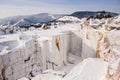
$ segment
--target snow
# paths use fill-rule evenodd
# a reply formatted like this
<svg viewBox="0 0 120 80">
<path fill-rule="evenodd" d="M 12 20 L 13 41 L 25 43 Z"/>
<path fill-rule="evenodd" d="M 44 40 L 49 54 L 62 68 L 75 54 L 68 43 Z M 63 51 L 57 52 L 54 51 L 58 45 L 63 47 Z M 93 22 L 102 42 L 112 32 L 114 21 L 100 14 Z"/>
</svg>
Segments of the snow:
<svg viewBox="0 0 120 80">
<path fill-rule="evenodd" d="M 17 80 L 29 80 L 29 79 L 24 77 L 19 79 Z"/>
<path fill-rule="evenodd" d="M 79 21 L 77 22 L 81 21 L 79 18 L 71 16 L 65 16 L 63 17 L 58 19 L 58 21 L 71 21 L 76 22 Z"/>
<path fill-rule="evenodd" d="M 112 49 L 113 54 L 114 52 L 116 56 L 120 56 L 120 45 L 116 46 Z"/>
<path fill-rule="evenodd" d="M 62 77 L 62 75 L 64 76 L 65 74 L 64 72 L 49 70 L 48 70 L 44 72 L 43 73 L 43 74 L 38 75 L 31 80 L 104 80 L 107 74 L 108 67 L 108 63 L 103 61 L 103 60 L 93 58 L 89 58 L 87 59 L 86 59 L 78 64 L 64 77 Z"/>
<path fill-rule="evenodd" d="M 95 25 L 96 26 L 100 25 L 101 22 L 97 19 L 90 19 L 90 25 Z"/>
<path fill-rule="evenodd" d="M 26 19 L 22 19 L 20 20 L 13 25 L 14 26 L 19 26 L 28 25 L 32 24 L 32 22 Z"/>
<path fill-rule="evenodd" d="M 71 54 L 73 53 L 68 53 L 67 58 L 67 62 L 68 62 L 66 66 L 64 66 L 59 69 L 60 71 L 64 71 L 65 73 L 69 73 L 72 68 L 76 65 L 82 61 L 82 58 L 78 56 Z M 74 60 L 74 61 L 73 62 L 73 60 Z M 72 62 L 71 63 L 71 61 L 72 61 Z"/>
<path fill-rule="evenodd" d="M 18 16 L 10 17 L 2 19 L 0 19 L 0 25 L 5 26 L 3 25 L 8 26 L 20 26 L 18 25 L 24 26 L 25 24 L 29 24 L 29 25 L 33 23 L 36 24 L 37 23 L 48 22 L 59 18 L 63 16 L 64 15 L 59 14 L 55 14 L 45 13 L 39 13 L 41 14 L 30 15 Z"/>
<path fill-rule="evenodd" d="M 118 59 L 115 57 L 111 57 L 109 63 L 109 70 L 110 68 L 109 72 L 111 76 L 112 75 L 115 73 L 116 73 L 117 70 L 119 65 L 120 59 L 120 58 Z"/>
<path fill-rule="evenodd" d="M 106 75 L 107 75 L 107 72 L 108 64 L 102 60 L 99 59 L 89 58 L 87 59 L 86 59 L 74 67 L 62 80 L 104 80 Z"/>
<path fill-rule="evenodd" d="M 64 72 L 51 70 L 46 70 L 48 71 L 44 71 L 43 74 L 38 75 L 31 80 L 61 80 L 62 78 L 65 74 Z"/>
<path fill-rule="evenodd" d="M 23 42 L 17 41 L 12 40 L 14 41 L 10 41 L 2 43 L 1 42 L 0 49 L 1 49 L 0 52 L 1 52 L 0 55 L 3 55 L 9 53 L 7 52 L 14 51 L 16 49 L 21 47 L 22 43 Z"/>
<path fill-rule="evenodd" d="M 113 22 L 120 23 L 120 15 L 119 15 L 114 18 L 116 19 L 112 19 L 115 21 Z"/>
<path fill-rule="evenodd" d="M 69 63 L 74 64 L 75 62 L 75 58 L 73 56 L 75 55 L 69 54 L 68 55 L 68 59 L 67 59 Z"/>
<path fill-rule="evenodd" d="M 109 78 L 119 78 L 118 70 L 119 66 L 120 58 L 120 35 L 119 37 L 120 31 L 118 30 L 105 30 L 106 25 L 110 25 L 106 23 L 106 19 L 101 20 L 95 19 L 86 22 L 86 20 L 82 21 L 82 23 L 80 22 L 74 22 L 79 20 L 78 19 L 74 17 L 67 16 L 67 17 L 60 18 L 66 21 L 66 19 L 71 20 L 75 23 L 59 24 L 58 23 L 57 28 L 56 28 L 45 30 L 34 29 L 23 32 L 19 32 L 15 34 L 9 35 L 11 34 L 7 35 L 0 36 L 0 70 L 4 72 L 4 68 L 6 70 L 5 75 L 8 80 L 12 80 L 22 78 L 19 80 L 23 79 L 32 78 L 32 80 L 104 80 L 108 74 L 112 76 Z M 94 29 L 90 26 L 95 25 L 97 28 L 100 23 L 102 27 L 98 29 Z M 1 80 L 3 77 L 3 73 L 2 75 L 0 71 L 0 78 Z M 113 74 L 117 74 L 118 76 L 113 76 Z M 111 26 L 113 26 L 113 23 L 111 23 Z"/>
</svg>

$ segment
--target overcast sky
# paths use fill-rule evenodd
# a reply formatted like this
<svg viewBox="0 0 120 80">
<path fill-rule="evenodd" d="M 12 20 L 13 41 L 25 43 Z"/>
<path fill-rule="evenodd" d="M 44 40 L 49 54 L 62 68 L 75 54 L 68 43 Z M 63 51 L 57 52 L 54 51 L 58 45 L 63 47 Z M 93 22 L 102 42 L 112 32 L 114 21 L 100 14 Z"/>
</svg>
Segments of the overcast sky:
<svg viewBox="0 0 120 80">
<path fill-rule="evenodd" d="M 104 10 L 113 12 L 120 13 L 120 0 L 0 0 L 0 18 L 9 17 L 9 16 L 24 15 L 36 14 L 41 13 L 46 13 L 63 14 L 68 14 L 72 13 L 76 11 L 97 11 Z"/>
</svg>

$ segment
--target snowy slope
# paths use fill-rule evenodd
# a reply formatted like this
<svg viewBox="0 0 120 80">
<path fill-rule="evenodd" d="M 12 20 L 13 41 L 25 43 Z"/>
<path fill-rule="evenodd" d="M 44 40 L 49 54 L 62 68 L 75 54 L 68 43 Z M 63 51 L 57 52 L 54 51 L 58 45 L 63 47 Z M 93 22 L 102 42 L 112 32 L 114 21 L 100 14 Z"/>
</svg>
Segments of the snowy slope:
<svg viewBox="0 0 120 80">
<path fill-rule="evenodd" d="M 18 21 L 13 25 L 15 26 L 19 26 L 32 24 L 33 22 L 29 20 L 25 19 L 22 19 Z"/>
<path fill-rule="evenodd" d="M 105 76 L 107 75 L 107 69 L 108 65 L 107 67 L 108 64 L 102 60 L 94 58 L 88 58 L 84 60 L 73 68 L 70 72 L 71 73 L 69 73 L 65 76 L 66 77 L 61 80 L 105 80 Z"/>
<path fill-rule="evenodd" d="M 113 18 L 113 20 L 114 22 L 119 23 L 120 23 L 120 15 L 119 15 Z"/>
<path fill-rule="evenodd" d="M 86 17 L 87 18 L 91 16 L 97 15 L 99 12 L 84 11 L 80 11 L 82 12 L 75 12 L 69 16 L 66 16 L 62 14 L 54 14 L 44 13 L 32 15 L 18 16 L 10 17 L 2 19 L 0 19 L 0 25 L 9 26 L 7 25 L 12 26 L 19 26 L 19 25 L 23 26 L 23 24 L 27 24 L 30 23 L 32 24 L 35 23 L 33 24 L 46 22 L 52 21 L 58 19 L 61 21 L 80 21 L 76 18 L 72 18 L 75 17 L 82 18 Z M 113 16 L 115 16 L 119 14 L 108 12 L 105 13 L 107 14 L 108 13 L 112 15 Z M 27 19 L 23 22 L 23 21 L 21 23 L 21 20 L 25 20 L 23 19 Z M 64 16 L 66 17 L 63 17 Z M 64 18 L 61 18 L 62 17 Z"/>
<path fill-rule="evenodd" d="M 21 26 L 25 24 L 29 24 L 28 23 L 30 24 L 35 23 L 33 24 L 37 23 L 48 22 L 59 18 L 63 16 L 64 15 L 59 14 L 61 15 L 57 14 L 52 14 L 46 13 L 43 13 L 34 15 L 24 16 L 18 16 L 10 17 L 2 19 L 0 19 L 0 25 L 7 25 L 5 26 L 9 25 L 13 26 L 11 25 L 16 26 L 22 25 Z"/>
<path fill-rule="evenodd" d="M 79 21 L 80 21 L 80 19 L 76 17 L 70 16 L 65 16 L 63 17 L 58 19 L 58 21 L 76 21 L 74 22 Z"/>
</svg>

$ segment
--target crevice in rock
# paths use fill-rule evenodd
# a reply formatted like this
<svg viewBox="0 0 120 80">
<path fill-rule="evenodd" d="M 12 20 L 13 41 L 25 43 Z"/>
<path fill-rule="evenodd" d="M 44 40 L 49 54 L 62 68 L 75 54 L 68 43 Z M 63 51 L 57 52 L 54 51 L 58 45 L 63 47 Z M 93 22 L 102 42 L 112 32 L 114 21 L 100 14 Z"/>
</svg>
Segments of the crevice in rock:
<svg viewBox="0 0 120 80">
<path fill-rule="evenodd" d="M 32 71 L 29 73 L 31 77 L 35 77 L 35 75 L 33 75 Z"/>
<path fill-rule="evenodd" d="M 45 62 L 52 64 L 52 67 L 54 71 L 54 66 L 59 66 L 53 62 L 47 61 Z"/>
<path fill-rule="evenodd" d="M 67 65 L 63 59 L 63 62 L 64 66 L 68 66 Z"/>
<path fill-rule="evenodd" d="M 96 58 L 100 58 L 100 53 L 101 49 L 99 41 L 97 42 L 96 53 Z"/>
<path fill-rule="evenodd" d="M 24 61 L 25 63 L 30 60 L 30 56 L 25 60 Z"/>
<path fill-rule="evenodd" d="M 55 42 L 58 49 L 60 52 L 60 40 L 56 38 Z"/>
<path fill-rule="evenodd" d="M 5 67 L 3 65 L 2 72 L 2 76 L 3 80 L 8 80 L 6 78 L 5 71 Z"/>
<path fill-rule="evenodd" d="M 86 39 L 90 40 L 89 33 L 86 34 Z"/>
<path fill-rule="evenodd" d="M 103 34 L 100 32 L 98 32 L 98 41 L 101 41 L 103 37 Z"/>
</svg>

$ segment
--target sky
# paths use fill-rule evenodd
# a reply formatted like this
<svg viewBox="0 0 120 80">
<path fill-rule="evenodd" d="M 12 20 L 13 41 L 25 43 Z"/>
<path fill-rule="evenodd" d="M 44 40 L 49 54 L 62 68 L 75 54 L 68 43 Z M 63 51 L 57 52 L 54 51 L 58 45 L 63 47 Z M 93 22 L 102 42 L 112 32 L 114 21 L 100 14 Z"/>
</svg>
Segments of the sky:
<svg viewBox="0 0 120 80">
<path fill-rule="evenodd" d="M 70 14 L 77 11 L 99 11 L 104 10 L 112 12 L 120 13 L 120 0 L 0 0 L 0 18 L 10 17 L 11 16 L 24 15 L 28 15 L 41 13 L 45 13 L 60 14 Z"/>
</svg>

